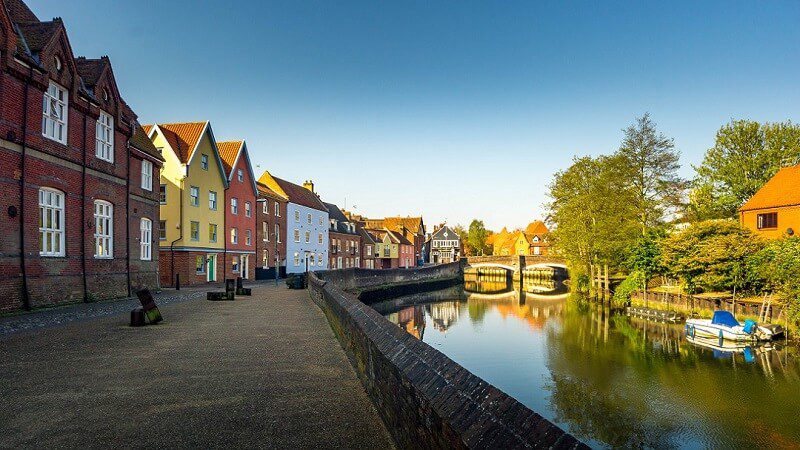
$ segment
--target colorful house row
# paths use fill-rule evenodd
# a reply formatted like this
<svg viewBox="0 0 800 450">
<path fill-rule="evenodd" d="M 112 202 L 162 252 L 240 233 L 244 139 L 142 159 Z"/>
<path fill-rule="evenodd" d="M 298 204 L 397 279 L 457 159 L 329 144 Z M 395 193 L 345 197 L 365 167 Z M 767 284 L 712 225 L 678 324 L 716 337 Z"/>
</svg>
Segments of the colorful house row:
<svg viewBox="0 0 800 450">
<path fill-rule="evenodd" d="M 159 197 L 160 206 L 159 235 L 159 273 L 162 286 L 188 285 L 222 280 L 235 277 L 254 279 L 256 259 L 255 232 L 257 197 L 258 193 L 247 146 L 244 140 L 221 142 L 216 141 L 210 122 L 161 123 L 144 126 L 148 136 L 165 160 L 160 178 Z"/>
<path fill-rule="evenodd" d="M 123 99 L 109 57 L 91 58 L 75 57 L 64 21 L 58 18 L 42 22 L 22 0 L 0 0 L 0 188 L 3 193 L 0 226 L 0 311 L 131 295 L 132 290 L 158 287 L 159 252 L 156 245 L 159 228 L 159 208 L 156 181 L 164 161 L 139 124 L 136 115 Z"/>
<path fill-rule="evenodd" d="M 490 235 L 487 240 L 487 244 L 492 246 L 493 255 L 547 255 L 549 252 L 549 244 L 547 240 L 548 228 L 542 221 L 534 221 L 527 226 L 524 230 L 519 230 L 509 231 L 504 227 L 501 232 Z"/>
</svg>

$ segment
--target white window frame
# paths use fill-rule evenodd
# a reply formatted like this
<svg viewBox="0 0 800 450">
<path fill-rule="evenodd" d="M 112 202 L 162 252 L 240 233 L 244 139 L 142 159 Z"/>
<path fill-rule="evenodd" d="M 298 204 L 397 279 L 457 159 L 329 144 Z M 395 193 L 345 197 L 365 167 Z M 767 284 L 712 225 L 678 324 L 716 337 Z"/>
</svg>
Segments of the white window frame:
<svg viewBox="0 0 800 450">
<path fill-rule="evenodd" d="M 162 241 L 166 241 L 167 237 L 166 236 L 166 231 L 167 221 L 165 220 L 160 220 L 159 223 L 159 240 Z"/>
<path fill-rule="evenodd" d="M 200 225 L 199 221 L 190 221 L 190 235 L 189 237 L 190 241 L 198 241 L 200 240 L 199 235 L 200 237 Z M 192 226 L 193 224 L 197 224 L 197 235 L 196 237 L 192 236 Z"/>
<path fill-rule="evenodd" d="M 231 243 L 234 244 L 238 244 L 238 232 L 237 228 L 233 227 L 232 229 L 231 227 L 231 237 L 230 235 Z"/>
<path fill-rule="evenodd" d="M 39 214 L 40 256 L 57 257 L 61 257 L 65 256 L 65 194 L 61 191 L 50 188 L 39 188 Z"/>
<path fill-rule="evenodd" d="M 262 206 L 262 210 L 263 214 L 268 215 L 269 215 L 269 205 L 268 200 L 265 199 L 263 204 Z"/>
<path fill-rule="evenodd" d="M 190 205 L 195 207 L 199 206 L 199 187 L 195 186 L 190 186 Z"/>
<path fill-rule="evenodd" d="M 300 266 L 300 259 L 299 254 L 300 253 L 296 252 L 294 254 L 294 264 L 296 267 Z"/>
<path fill-rule="evenodd" d="M 148 218 L 141 218 L 140 223 L 140 260 L 147 261 L 152 261 L 152 221 Z"/>
<path fill-rule="evenodd" d="M 160 184 L 159 198 L 159 202 L 162 206 L 163 205 L 167 203 L 167 185 L 165 184 Z M 162 192 L 162 187 L 163 189 L 163 200 L 161 194 Z"/>
<path fill-rule="evenodd" d="M 216 243 L 218 239 L 218 228 L 217 224 L 209 223 L 209 242 L 212 243 Z M 212 235 L 212 231 L 213 229 L 213 233 Z"/>
<path fill-rule="evenodd" d="M 113 220 L 114 216 L 113 212 L 114 208 L 113 204 L 104 200 L 94 200 L 94 213 L 95 225 L 94 236 L 95 240 L 94 251 L 94 257 L 97 259 L 113 259 Z"/>
<path fill-rule="evenodd" d="M 47 138 L 66 145 L 68 132 L 68 114 L 69 94 L 66 89 L 52 81 L 50 81 L 48 89 L 44 92 L 43 101 L 42 135 Z"/>
<path fill-rule="evenodd" d="M 142 170 L 141 168 L 142 175 L 141 184 L 141 188 L 148 191 L 152 191 L 153 179 L 153 165 L 151 161 L 142 159 Z"/>
<path fill-rule="evenodd" d="M 300 241 L 300 230 L 298 229 L 294 229 L 294 242 L 299 243 Z"/>
<path fill-rule="evenodd" d="M 237 178 L 239 182 L 243 182 L 243 170 L 241 169 L 237 169 Z"/>
<path fill-rule="evenodd" d="M 96 157 L 102 160 L 113 163 L 114 161 L 114 120 L 112 116 L 104 111 L 101 110 L 98 118 L 96 122 Z"/>
<path fill-rule="evenodd" d="M 217 192 L 215 191 L 209 191 L 209 209 L 213 211 L 217 211 Z"/>
<path fill-rule="evenodd" d="M 281 243 L 280 234 L 280 226 L 279 224 L 275 224 L 275 235 L 276 241 L 277 243 Z"/>
<path fill-rule="evenodd" d="M 318 233 L 318 244 L 323 244 L 323 233 L 319 232 L 321 233 Z"/>
<path fill-rule="evenodd" d="M 245 202 L 245 216 L 249 218 L 250 217 L 252 216 L 251 202 Z"/>
<path fill-rule="evenodd" d="M 208 170 L 209 164 L 209 158 L 207 154 L 201 154 L 201 169 L 204 170 Z"/>
<path fill-rule="evenodd" d="M 275 201 L 275 214 L 273 214 L 277 217 L 280 217 L 280 205 L 278 201 Z"/>
<path fill-rule="evenodd" d="M 245 243 L 247 246 L 251 246 L 252 244 L 252 233 L 250 229 L 246 229 L 245 233 L 245 237 L 246 237 Z"/>
<path fill-rule="evenodd" d="M 308 231 L 305 231 L 305 243 L 310 243 L 310 231 L 306 230 Z"/>
<path fill-rule="evenodd" d="M 232 197 L 234 198 L 231 198 L 230 207 L 231 205 L 231 213 L 235 215 L 238 215 L 238 200 L 236 197 Z"/>
<path fill-rule="evenodd" d="M 297 209 L 295 209 L 294 214 L 295 221 L 298 222 L 300 221 L 300 211 Z"/>
<path fill-rule="evenodd" d="M 269 223 L 266 221 L 262 221 L 262 233 L 263 235 L 262 240 L 265 242 L 269 242 Z"/>
<path fill-rule="evenodd" d="M 310 226 L 312 223 L 312 215 L 313 214 L 309 213 L 307 215 L 307 222 Z"/>
</svg>

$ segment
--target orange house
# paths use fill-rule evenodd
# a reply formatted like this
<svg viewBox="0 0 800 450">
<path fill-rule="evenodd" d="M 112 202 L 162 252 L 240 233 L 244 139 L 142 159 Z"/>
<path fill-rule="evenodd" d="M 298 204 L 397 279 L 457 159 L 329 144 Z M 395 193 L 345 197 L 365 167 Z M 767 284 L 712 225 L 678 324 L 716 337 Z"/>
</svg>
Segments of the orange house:
<svg viewBox="0 0 800 450">
<path fill-rule="evenodd" d="M 758 191 L 739 209 L 740 221 L 741 225 L 764 237 L 771 238 L 778 238 L 786 235 L 791 236 L 800 231 L 800 165 L 783 168 Z"/>
</svg>

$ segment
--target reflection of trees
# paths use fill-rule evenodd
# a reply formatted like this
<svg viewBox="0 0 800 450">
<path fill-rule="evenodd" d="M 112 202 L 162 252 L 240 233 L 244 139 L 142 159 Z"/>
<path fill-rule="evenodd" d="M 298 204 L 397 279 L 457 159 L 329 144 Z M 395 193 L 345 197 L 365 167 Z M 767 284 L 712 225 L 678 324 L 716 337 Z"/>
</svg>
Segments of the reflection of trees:
<svg viewBox="0 0 800 450">
<path fill-rule="evenodd" d="M 768 446 L 800 440 L 800 424 L 793 419 L 793 412 L 800 408 L 800 397 L 797 393 L 800 383 L 797 378 L 797 360 L 782 361 L 777 352 L 760 352 L 759 364 L 746 364 L 740 354 L 738 358 L 715 359 L 710 350 L 693 346 L 682 339 L 680 325 L 661 324 L 609 314 L 601 308 L 569 301 L 560 327 L 548 327 L 547 364 L 552 377 L 550 402 L 559 422 L 567 423 L 573 432 L 585 438 L 593 438 L 608 445 L 625 447 L 694 445 L 709 447 Z M 785 374 L 777 383 L 770 379 L 776 372 Z"/>
</svg>

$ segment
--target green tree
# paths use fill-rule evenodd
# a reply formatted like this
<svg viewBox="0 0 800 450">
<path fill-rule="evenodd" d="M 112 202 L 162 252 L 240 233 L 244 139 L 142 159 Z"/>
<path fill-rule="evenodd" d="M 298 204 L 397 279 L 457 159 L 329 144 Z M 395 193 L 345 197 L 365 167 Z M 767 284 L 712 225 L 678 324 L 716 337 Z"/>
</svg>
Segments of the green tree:
<svg viewBox="0 0 800 450">
<path fill-rule="evenodd" d="M 555 250 L 568 261 L 574 276 L 588 273 L 590 263 L 605 263 L 618 268 L 623 261 L 624 250 L 635 242 L 640 233 L 636 222 L 630 219 L 637 213 L 633 208 L 633 192 L 623 178 L 619 176 L 620 171 L 625 170 L 626 160 L 618 155 L 576 158 L 568 169 L 558 172 L 551 183 L 548 194 L 551 200 L 547 205 L 551 231 L 549 238 Z"/>
<path fill-rule="evenodd" d="M 487 247 L 486 242 L 489 234 L 482 220 L 473 219 L 469 226 L 468 236 L 467 240 L 469 244 L 475 251 L 479 255 L 484 255 Z"/>
<path fill-rule="evenodd" d="M 763 241 L 747 229 L 742 228 L 735 220 L 711 220 L 696 223 L 684 230 L 672 234 L 661 241 L 661 263 L 668 274 L 680 279 L 686 291 L 690 293 L 702 292 L 740 290 L 747 287 L 745 273 L 747 272 L 748 258 L 763 246 Z"/>
<path fill-rule="evenodd" d="M 748 262 L 748 272 L 750 276 L 750 283 L 754 285 L 762 292 L 767 292 L 776 294 L 787 304 L 790 317 L 795 320 L 800 319 L 800 237 L 785 237 L 780 239 L 770 241 L 759 251 L 750 256 Z"/>
<path fill-rule="evenodd" d="M 695 168 L 697 176 L 693 183 L 688 213 L 691 219 L 734 218 L 738 208 L 769 180 L 780 168 L 800 163 L 800 127 L 790 122 L 761 124 L 747 120 L 734 120 L 720 128 L 716 135 L 715 145 L 707 151 L 701 165 Z"/>
<path fill-rule="evenodd" d="M 626 268 L 633 274 L 637 274 L 642 281 L 638 287 L 646 293 L 647 289 L 647 283 L 656 275 L 664 273 L 664 267 L 662 266 L 661 251 L 659 245 L 660 240 L 664 236 L 654 232 L 650 232 L 639 239 L 636 244 L 630 247 L 627 252 Z"/>
<path fill-rule="evenodd" d="M 648 230 L 661 224 L 667 212 L 679 205 L 685 183 L 678 175 L 680 153 L 674 149 L 674 141 L 658 131 L 647 112 L 641 117 L 637 118 L 635 122 L 624 130 L 624 137 L 617 154 L 624 159 L 624 171 L 617 174 L 628 182 L 633 193 L 633 205 L 642 236 L 646 234 Z"/>
<path fill-rule="evenodd" d="M 472 256 L 476 254 L 474 248 L 470 244 L 468 239 L 464 239 L 468 235 L 468 231 L 462 225 L 458 224 L 452 228 L 455 233 L 459 235 L 460 239 L 461 246 L 462 252 L 462 256 Z"/>
</svg>

